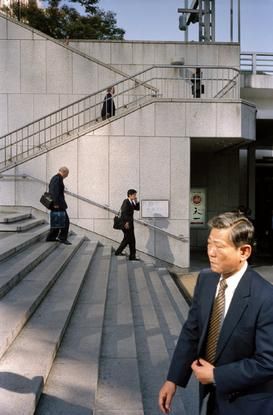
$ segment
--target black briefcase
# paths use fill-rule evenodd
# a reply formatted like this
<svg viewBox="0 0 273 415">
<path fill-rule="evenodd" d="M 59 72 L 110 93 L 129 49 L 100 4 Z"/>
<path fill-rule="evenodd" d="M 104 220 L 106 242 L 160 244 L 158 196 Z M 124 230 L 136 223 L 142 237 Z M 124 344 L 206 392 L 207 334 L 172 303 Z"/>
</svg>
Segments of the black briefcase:
<svg viewBox="0 0 273 415">
<path fill-rule="evenodd" d="M 48 209 L 51 209 L 53 205 L 53 200 L 52 196 L 49 192 L 45 192 L 41 197 L 40 199 L 40 203 Z"/>
<path fill-rule="evenodd" d="M 115 215 L 117 216 L 114 216 L 113 223 L 113 228 L 119 230 L 121 230 L 123 227 L 123 222 L 120 216 L 119 215 Z"/>
</svg>

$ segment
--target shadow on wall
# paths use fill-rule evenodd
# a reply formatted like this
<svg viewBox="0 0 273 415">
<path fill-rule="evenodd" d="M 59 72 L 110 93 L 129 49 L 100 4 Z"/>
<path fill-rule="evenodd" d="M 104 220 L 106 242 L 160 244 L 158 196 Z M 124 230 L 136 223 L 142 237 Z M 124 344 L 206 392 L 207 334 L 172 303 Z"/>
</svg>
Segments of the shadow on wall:
<svg viewBox="0 0 273 415">
<path fill-rule="evenodd" d="M 146 247 L 148 253 L 169 263 L 173 264 L 175 259 L 170 247 L 168 234 L 167 235 L 162 232 L 151 229 L 149 229 L 149 235 Z M 161 215 L 156 213 L 149 223 L 163 230 L 168 231 L 169 220 Z"/>
</svg>

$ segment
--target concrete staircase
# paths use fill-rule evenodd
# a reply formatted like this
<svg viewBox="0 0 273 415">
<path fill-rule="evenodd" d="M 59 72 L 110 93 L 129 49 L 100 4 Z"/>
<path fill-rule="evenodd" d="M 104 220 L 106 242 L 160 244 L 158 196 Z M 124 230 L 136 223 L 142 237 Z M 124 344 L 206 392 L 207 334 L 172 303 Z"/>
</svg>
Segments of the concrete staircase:
<svg viewBox="0 0 273 415">
<path fill-rule="evenodd" d="M 188 311 L 188 307 L 166 269 L 155 267 L 153 260 L 148 257 L 139 262 L 130 262 L 124 257 L 112 256 L 112 246 L 81 235 L 70 235 L 71 246 L 45 241 L 48 225 L 37 221 L 35 226 L 23 232 L 21 225 L 25 220 L 36 220 L 15 212 L 1 214 L 0 253 L 0 415 L 7 415 L 124 415 L 159 415 L 157 404 L 158 391 L 165 378 L 176 340 Z M 186 391 L 179 391 L 173 406 L 172 415 L 196 415 L 198 406 L 196 385 L 194 380 Z M 14 231 L 9 228 L 13 223 Z"/>
</svg>

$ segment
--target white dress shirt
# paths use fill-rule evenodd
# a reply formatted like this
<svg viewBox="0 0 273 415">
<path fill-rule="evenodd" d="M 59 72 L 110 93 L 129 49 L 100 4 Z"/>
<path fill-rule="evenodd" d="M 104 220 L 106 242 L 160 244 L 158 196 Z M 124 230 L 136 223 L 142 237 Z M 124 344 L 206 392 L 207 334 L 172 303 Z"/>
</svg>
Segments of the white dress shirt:
<svg viewBox="0 0 273 415">
<path fill-rule="evenodd" d="M 226 315 L 233 297 L 233 295 L 240 281 L 248 266 L 247 260 L 245 263 L 239 271 L 227 278 L 226 279 L 227 287 L 225 291 L 225 305 L 224 318 Z M 220 285 L 220 281 L 223 279 L 222 275 L 221 277 L 218 284 L 215 297 L 217 296 Z"/>
</svg>

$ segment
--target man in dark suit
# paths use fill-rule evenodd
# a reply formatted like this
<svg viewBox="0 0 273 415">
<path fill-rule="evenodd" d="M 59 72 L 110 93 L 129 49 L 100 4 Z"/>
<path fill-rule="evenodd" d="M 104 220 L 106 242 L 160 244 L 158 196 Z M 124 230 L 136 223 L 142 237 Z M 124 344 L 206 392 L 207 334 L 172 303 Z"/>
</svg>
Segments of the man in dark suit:
<svg viewBox="0 0 273 415">
<path fill-rule="evenodd" d="M 133 215 L 135 210 L 139 210 L 139 203 L 137 200 L 137 191 L 134 189 L 129 189 L 127 193 L 127 199 L 124 200 L 121 207 L 121 218 L 123 225 L 122 232 L 123 230 L 124 237 L 120 245 L 114 254 L 117 256 L 122 255 L 122 251 L 124 250 L 127 245 L 129 245 L 130 254 L 129 256 L 129 260 L 139 260 L 136 257 L 136 244 L 135 240 Z"/>
<path fill-rule="evenodd" d="M 159 393 L 159 405 L 162 412 L 166 414 L 170 412 L 170 407 L 177 385 L 185 388 L 193 371 L 200 383 L 200 407 L 204 397 L 208 394 L 207 415 L 273 415 L 273 286 L 248 266 L 247 260 L 250 256 L 254 237 L 254 228 L 248 218 L 229 212 L 213 218 L 209 223 L 210 231 L 207 248 L 211 269 L 201 272 L 198 278 L 192 303 L 187 320 L 181 332 L 172 360 L 167 378 Z"/>
<path fill-rule="evenodd" d="M 67 212 L 66 213 L 67 206 L 64 195 L 64 187 L 63 180 L 67 177 L 69 173 L 69 169 L 66 167 L 61 167 L 58 173 L 52 177 L 49 186 L 49 192 L 53 198 L 53 204 L 52 211 L 60 211 L 65 212 L 65 219 L 64 228 L 51 228 L 47 237 L 46 241 L 58 241 L 62 243 L 68 245 L 72 245 L 67 239 L 69 228 L 70 221 Z"/>
<path fill-rule="evenodd" d="M 103 104 L 101 112 L 102 119 L 105 120 L 110 117 L 115 116 L 115 104 L 113 98 L 115 91 L 114 87 L 111 87 L 107 89 L 107 93 L 105 97 L 104 98 Z"/>
</svg>

